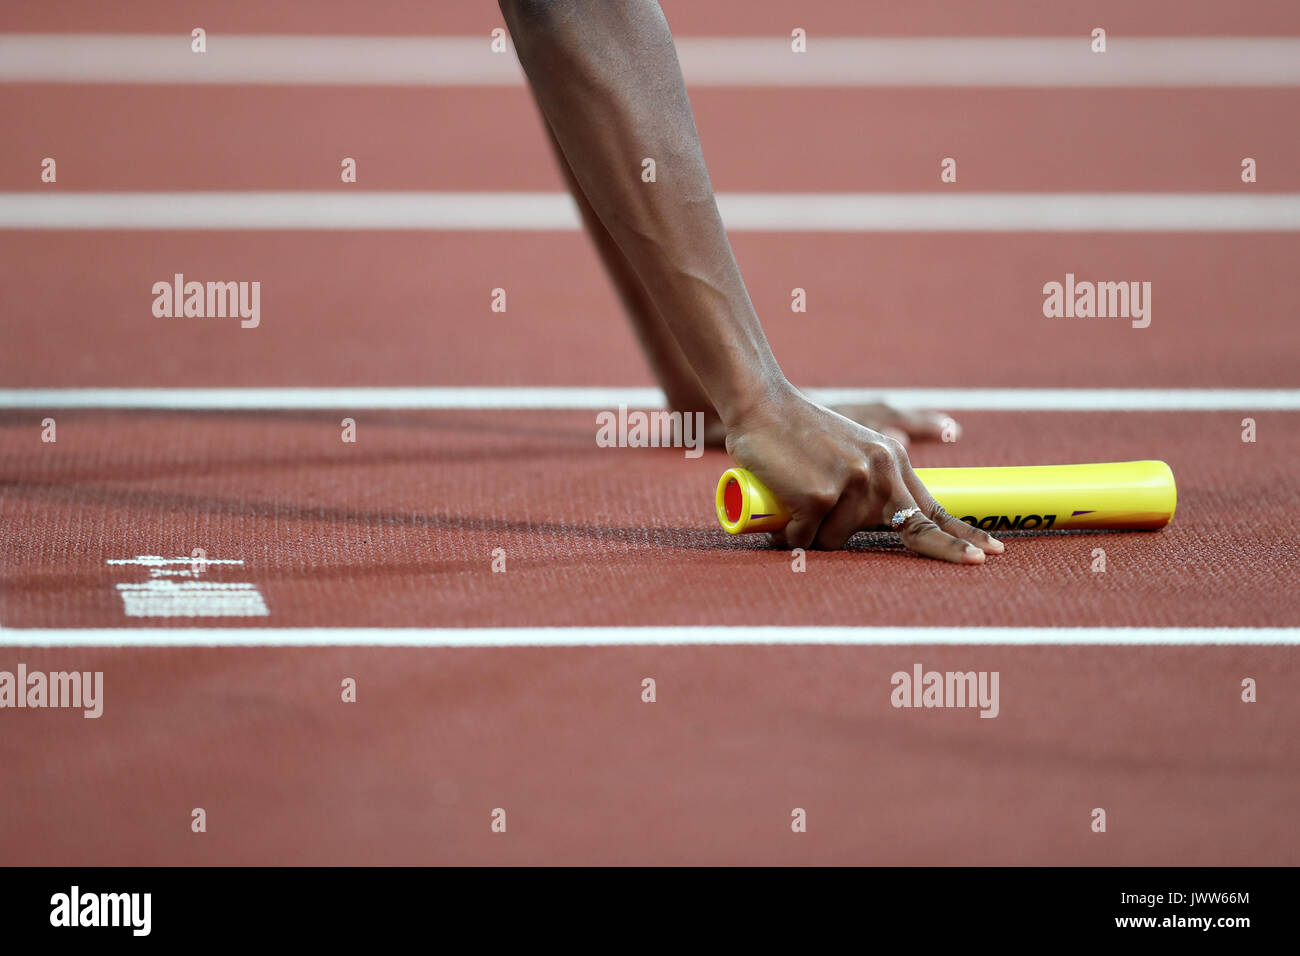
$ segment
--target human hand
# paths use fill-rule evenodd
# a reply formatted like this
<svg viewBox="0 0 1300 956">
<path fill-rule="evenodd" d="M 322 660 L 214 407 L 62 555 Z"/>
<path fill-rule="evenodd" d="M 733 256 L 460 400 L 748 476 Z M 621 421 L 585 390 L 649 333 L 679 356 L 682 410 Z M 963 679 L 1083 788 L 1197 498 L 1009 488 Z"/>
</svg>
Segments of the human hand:
<svg viewBox="0 0 1300 956">
<path fill-rule="evenodd" d="M 1003 552 L 1002 542 L 944 512 L 915 475 L 901 442 L 808 400 L 791 386 L 784 385 L 728 422 L 726 448 L 737 463 L 753 472 L 787 506 L 792 516 L 784 530 L 773 534 L 774 543 L 793 548 L 840 549 L 858 530 L 898 530 L 904 546 L 921 555 L 956 563 L 981 564 L 987 555 Z M 896 528 L 891 525 L 894 514 L 907 514 Z"/>
</svg>

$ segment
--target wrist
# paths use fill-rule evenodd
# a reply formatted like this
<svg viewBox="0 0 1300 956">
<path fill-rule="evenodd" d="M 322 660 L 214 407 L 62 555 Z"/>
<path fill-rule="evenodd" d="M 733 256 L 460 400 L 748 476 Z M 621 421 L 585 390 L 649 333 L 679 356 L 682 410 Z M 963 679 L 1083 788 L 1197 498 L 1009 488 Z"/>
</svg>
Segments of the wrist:
<svg viewBox="0 0 1300 956">
<path fill-rule="evenodd" d="M 740 384 L 721 400 L 715 400 L 715 407 L 727 431 L 732 431 L 747 422 L 752 422 L 779 415 L 778 409 L 800 394 L 778 368 L 755 376 L 750 380 Z"/>
</svg>

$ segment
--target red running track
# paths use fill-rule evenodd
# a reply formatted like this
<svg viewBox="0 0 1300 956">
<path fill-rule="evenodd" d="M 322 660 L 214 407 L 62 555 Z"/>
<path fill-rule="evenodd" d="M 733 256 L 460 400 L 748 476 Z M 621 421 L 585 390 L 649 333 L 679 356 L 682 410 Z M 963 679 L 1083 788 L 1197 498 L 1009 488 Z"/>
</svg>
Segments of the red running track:
<svg viewBox="0 0 1300 956">
<path fill-rule="evenodd" d="M 598 448 L 594 413 L 584 412 L 385 412 L 341 409 L 337 412 L 161 413 L 57 411 L 58 443 L 41 444 L 40 413 L 4 413 L 2 499 L 7 521 L 0 620 L 9 627 L 97 627 L 141 623 L 125 619 L 113 583 L 147 578 L 143 569 L 105 566 L 105 561 L 143 555 L 187 555 L 202 546 L 210 557 L 246 560 L 229 580 L 254 580 L 265 594 L 274 626 L 572 626 L 683 625 L 1300 626 L 1294 586 L 1300 577 L 1300 494 L 1292 472 L 1300 450 L 1295 413 L 1260 413 L 1255 444 L 1241 442 L 1240 413 L 968 413 L 961 442 L 914 448 L 913 462 L 928 466 L 1056 463 L 1153 457 L 1168 460 L 1179 483 L 1178 514 L 1160 533 L 1010 535 L 1008 552 L 980 568 L 957 569 L 911 556 L 888 536 L 861 535 L 845 553 L 810 554 L 807 574 L 792 574 L 789 554 L 768 550 L 764 536 L 727 537 L 712 514 L 713 487 L 729 460 L 719 451 L 691 461 L 680 450 Z M 506 549 L 508 574 L 490 572 L 494 548 Z M 340 441 L 343 417 L 356 420 L 356 444 Z M 1092 574 L 1092 550 L 1106 549 L 1107 573 Z M 1242 502 L 1249 502 L 1250 534 L 1242 534 Z"/>
<path fill-rule="evenodd" d="M 17 653 L 30 669 L 103 671 L 105 716 L 93 721 L 66 710 L 6 713 L 3 858 L 5 864 L 873 864 L 1296 865 L 1300 858 L 1293 820 L 1300 793 L 1296 654 L 1292 648 L 1209 647 L 692 647 L 439 649 L 28 649 Z M 933 670 L 999 670 L 1001 714 L 981 720 L 973 710 L 903 710 L 889 706 L 890 674 L 918 662 Z M 1241 677 L 1259 680 L 1259 703 L 1239 702 Z M 344 677 L 357 680 L 357 703 L 338 701 Z M 194 807 L 207 810 L 207 834 L 189 831 Z M 641 703 L 641 680 L 656 678 L 658 702 Z M 795 807 L 807 811 L 807 833 L 790 832 Z M 1108 811 L 1107 833 L 1089 829 L 1097 806 Z M 507 833 L 489 831 L 496 807 L 507 812 Z"/>
<path fill-rule="evenodd" d="M 578 233 L 273 233 L 0 232 L 0 285 L 13 291 L 14 347 L 0 353 L 0 383 L 7 387 L 522 385 L 593 386 L 652 384 L 649 372 L 585 237 Z M 791 379 L 804 387 L 861 387 L 1291 388 L 1300 347 L 1290 272 L 1300 253 L 1297 235 L 820 235 L 738 234 L 732 239 L 773 347 Z M 1152 281 L 1151 325 L 1137 330 L 1128 320 L 1044 318 L 1042 286 L 1071 274 L 1085 280 Z M 152 284 L 172 281 L 176 271 L 195 281 L 261 281 L 261 325 L 242 330 L 237 319 L 154 318 Z M 791 312 L 791 289 L 806 290 L 807 313 Z M 507 290 L 507 312 L 490 311 L 495 288 Z"/>
<path fill-rule="evenodd" d="M 662 6 L 675 33 L 685 35 L 787 34 L 797 24 L 813 35 L 936 36 L 994 36 L 1085 35 L 1100 22 L 1114 35 L 1300 35 L 1300 10 L 1280 0 L 1244 0 L 1230 8 L 1214 0 L 1149 0 L 1137 6 L 1125 0 L 1095 0 L 1085 11 L 1071 4 L 1043 3 L 1039 0 L 1003 0 L 994 7 L 976 6 L 962 0 L 935 0 L 919 5 L 874 5 L 866 10 L 845 0 L 806 0 L 795 9 L 788 0 L 663 0 Z M 361 8 L 348 0 L 321 0 L 308 8 L 269 6 L 256 0 L 227 0 L 217 11 L 203 0 L 136 0 L 129 6 L 106 7 L 94 0 L 72 0 L 53 8 L 31 4 L 2 10 L 0 29 L 10 32 L 188 32 L 195 25 L 205 25 L 211 32 L 333 34 L 486 34 L 503 23 L 495 1 L 442 0 L 432 4 L 407 0 L 373 0 Z"/>
<path fill-rule="evenodd" d="M 616 646 L 593 648 L 27 648 L 0 643 L 0 669 L 103 671 L 104 714 L 6 709 L 0 743 L 0 864 L 409 863 L 1297 864 L 1294 815 L 1300 792 L 1296 651 L 1286 646 Z M 846 553 L 810 555 L 806 574 L 756 539 L 728 539 L 714 524 L 709 501 L 725 456 L 595 448 L 591 413 L 326 411 L 198 414 L 56 410 L 58 443 L 40 442 L 42 410 L 0 413 L 0 624 L 7 628 L 156 627 L 176 620 L 126 617 L 116 584 L 145 579 L 145 569 L 104 563 L 145 553 L 242 559 L 208 580 L 253 582 L 270 613 L 220 625 L 393 627 L 695 625 L 1298 626 L 1297 413 L 1257 412 L 1258 442 L 1240 441 L 1241 413 L 964 413 L 961 443 L 915 449 L 917 464 L 1013 464 L 1158 457 L 1171 462 L 1181 489 L 1175 524 L 1158 534 L 1008 536 L 1008 553 L 979 568 L 950 568 L 911 557 L 885 536 L 861 536 Z M 650 381 L 582 236 L 573 235 L 2 233 L 0 283 L 8 296 L 1 386 L 635 385 Z M 801 385 L 1294 388 L 1294 235 L 800 236 L 743 234 L 735 248 L 786 371 Z M 716 185 L 727 191 L 932 190 L 935 156 L 961 156 L 961 191 L 1235 191 L 1240 156 L 1256 156 L 1269 191 L 1295 191 L 1300 180 L 1292 91 L 699 91 L 692 93 Z M 361 142 L 366 189 L 558 189 L 525 90 L 300 90 L 6 85 L 0 94 L 13 148 L 0 149 L 0 189 L 35 190 L 33 156 L 60 156 L 59 191 L 324 189 Z M 1084 35 L 1100 21 L 1115 35 L 1300 34 L 1294 4 L 1099 3 L 1086 13 L 1020 0 L 987 11 L 957 0 L 868 11 L 838 2 L 808 4 L 728 2 L 665 5 L 679 35 L 757 34 Z M 310 14 L 238 0 L 219 11 L 188 3 L 5 8 L 2 30 L 420 33 L 486 34 L 501 22 L 495 4 L 317 3 Z M 258 330 L 152 319 L 149 286 L 179 270 L 200 278 L 264 280 L 265 321 Z M 1155 281 L 1153 327 L 1043 319 L 1040 287 L 1066 274 Z M 1000 715 L 890 707 L 891 673 L 924 668 L 999 672 Z M 809 314 L 789 313 L 791 287 L 809 289 Z M 511 290 L 506 316 L 486 310 L 495 286 Z M 357 419 L 357 444 L 339 442 L 341 417 Z M 808 833 L 790 833 L 791 808 L 808 811 Z M 189 831 L 193 807 L 208 811 L 208 834 Z M 507 836 L 488 828 L 495 807 L 509 812 Z M 1090 831 L 1094 807 L 1108 810 L 1108 833 Z M 338 700 L 345 677 L 358 681 L 355 705 Z M 1258 703 L 1240 701 L 1245 677 L 1259 682 Z M 641 702 L 642 678 L 656 678 L 658 701 Z M 491 573 L 492 549 L 504 548 L 508 572 Z"/>
<path fill-rule="evenodd" d="M 66 711 L 9 711 L 0 753 L 6 767 L 6 864 L 467 863 L 1296 864 L 1291 813 L 1300 792 L 1296 653 L 1289 647 L 674 647 L 393 649 L 389 648 L 5 648 L 0 669 L 103 671 L 105 715 L 94 721 Z M 577 412 L 357 413 L 358 443 L 343 445 L 334 413 L 167 414 L 63 411 L 57 445 L 40 445 L 33 415 L 4 416 L 3 495 L 9 542 L 0 579 L 0 621 L 23 628 L 177 624 L 173 619 L 125 619 L 114 584 L 146 578 L 143 569 L 103 563 L 144 553 L 243 557 L 246 567 L 209 576 L 257 583 L 271 612 L 250 625 L 388 626 L 697 624 L 1296 625 L 1297 496 L 1288 471 L 1298 452 L 1294 415 L 1260 415 L 1258 443 L 1242 445 L 1234 414 L 969 414 L 960 444 L 917 449 L 921 463 L 1026 462 L 1161 453 L 1180 477 L 1180 514 L 1168 530 L 1146 534 L 1008 535 L 1009 552 L 979 569 L 930 564 L 873 535 L 841 554 L 812 554 L 804 575 L 755 538 L 728 539 L 710 516 L 710 492 L 723 455 L 595 448 L 592 415 Z M 926 668 L 1000 672 L 1000 716 L 982 721 L 973 710 L 897 710 L 888 705 L 892 672 Z M 1270 533 L 1243 538 L 1234 526 L 1244 499 Z M 793 807 L 808 811 L 809 832 L 796 839 L 788 829 Z M 1243 677 L 1259 682 L 1259 703 L 1239 702 Z M 194 806 L 208 812 L 208 834 L 189 832 Z M 508 837 L 489 832 L 494 809 L 507 810 Z M 1107 835 L 1088 829 L 1096 806 L 1110 814 Z M 341 680 L 357 680 L 358 703 L 339 702 Z M 660 699 L 642 703 L 641 680 L 654 677 Z M 1107 573 L 1090 571 L 1096 546 L 1107 549 Z M 495 547 L 507 553 L 506 574 L 490 572 Z"/>
</svg>

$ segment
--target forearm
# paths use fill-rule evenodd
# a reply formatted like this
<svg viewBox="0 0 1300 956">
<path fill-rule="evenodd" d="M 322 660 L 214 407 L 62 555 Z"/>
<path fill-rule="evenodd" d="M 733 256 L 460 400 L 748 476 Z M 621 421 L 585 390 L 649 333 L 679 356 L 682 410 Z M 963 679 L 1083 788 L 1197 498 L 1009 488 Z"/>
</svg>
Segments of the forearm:
<svg viewBox="0 0 1300 956">
<path fill-rule="evenodd" d="M 540 105 L 586 197 L 639 276 L 724 423 L 786 385 L 745 288 L 717 210 L 672 40 L 658 3 L 651 0 L 502 0 L 501 6 Z M 642 181 L 642 160 L 655 160 L 657 182 Z"/>
</svg>

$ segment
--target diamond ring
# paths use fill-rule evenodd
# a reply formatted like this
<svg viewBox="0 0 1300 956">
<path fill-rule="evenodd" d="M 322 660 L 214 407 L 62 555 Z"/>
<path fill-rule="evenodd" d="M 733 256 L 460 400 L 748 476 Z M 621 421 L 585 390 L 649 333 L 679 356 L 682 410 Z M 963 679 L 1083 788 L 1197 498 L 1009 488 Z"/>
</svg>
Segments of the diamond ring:
<svg viewBox="0 0 1300 956">
<path fill-rule="evenodd" d="M 892 529 L 897 530 L 913 515 L 921 512 L 920 507 L 911 507 L 906 509 L 900 510 L 893 514 L 890 524 Z"/>
</svg>

